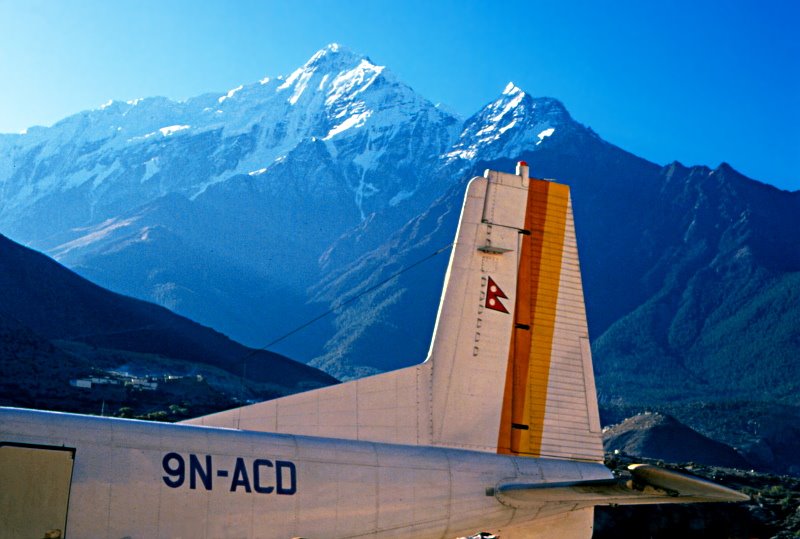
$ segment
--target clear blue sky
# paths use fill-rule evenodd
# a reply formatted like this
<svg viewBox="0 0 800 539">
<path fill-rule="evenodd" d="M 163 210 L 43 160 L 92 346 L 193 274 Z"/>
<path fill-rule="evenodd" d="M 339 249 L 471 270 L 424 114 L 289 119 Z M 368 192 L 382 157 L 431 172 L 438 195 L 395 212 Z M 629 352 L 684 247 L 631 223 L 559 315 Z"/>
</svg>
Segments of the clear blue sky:
<svg viewBox="0 0 800 539">
<path fill-rule="evenodd" d="M 108 100 L 162 95 L 179 100 L 210 91 L 222 91 L 269 76 L 287 74 L 328 43 L 338 42 L 387 66 L 421 94 L 468 116 L 498 95 L 510 79 L 534 96 L 553 96 L 563 101 L 577 120 L 588 125 L 607 140 L 654 162 L 717 165 L 724 160 L 749 176 L 791 190 L 800 189 L 800 0 L 721 1 L 530 1 L 340 0 L 336 1 L 70 0 L 0 0 L 0 132 L 17 132 L 32 125 L 47 125 L 84 109 L 95 108 Z"/>
</svg>

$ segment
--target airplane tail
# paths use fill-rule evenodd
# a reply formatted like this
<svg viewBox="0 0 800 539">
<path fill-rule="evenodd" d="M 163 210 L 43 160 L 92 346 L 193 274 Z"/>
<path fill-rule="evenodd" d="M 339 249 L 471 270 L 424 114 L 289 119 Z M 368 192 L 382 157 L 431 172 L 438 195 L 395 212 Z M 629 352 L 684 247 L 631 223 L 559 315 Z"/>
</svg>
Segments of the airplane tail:
<svg viewBox="0 0 800 539">
<path fill-rule="evenodd" d="M 527 164 L 520 162 L 515 175 L 489 171 L 469 183 L 448 270 L 429 355 L 420 365 L 190 420 L 194 424 L 382 442 L 454 447 L 498 453 L 595 461 L 603 461 L 598 411 L 569 187 L 549 181 L 529 178 Z"/>
</svg>

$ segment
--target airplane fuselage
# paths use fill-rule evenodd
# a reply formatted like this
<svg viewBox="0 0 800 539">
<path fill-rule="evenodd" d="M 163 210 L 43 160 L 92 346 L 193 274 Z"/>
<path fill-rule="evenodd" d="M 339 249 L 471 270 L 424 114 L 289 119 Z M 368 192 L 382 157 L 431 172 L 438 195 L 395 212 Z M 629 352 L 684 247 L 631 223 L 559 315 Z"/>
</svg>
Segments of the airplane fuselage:
<svg viewBox="0 0 800 539">
<path fill-rule="evenodd" d="M 486 529 L 506 527 L 572 510 L 571 504 L 548 504 L 521 509 L 504 505 L 495 497 L 494 486 L 507 482 L 546 483 L 611 478 L 610 472 L 602 464 L 549 459 L 520 458 L 447 448 L 407 446 L 135 421 L 16 409 L 2 408 L 0 412 L 0 444 L 46 451 L 72 450 L 74 457 L 68 503 L 66 533 L 69 538 L 176 537 L 312 537 L 400 537 L 431 538 L 454 537 Z M 44 478 L 29 477 L 33 483 Z"/>
</svg>

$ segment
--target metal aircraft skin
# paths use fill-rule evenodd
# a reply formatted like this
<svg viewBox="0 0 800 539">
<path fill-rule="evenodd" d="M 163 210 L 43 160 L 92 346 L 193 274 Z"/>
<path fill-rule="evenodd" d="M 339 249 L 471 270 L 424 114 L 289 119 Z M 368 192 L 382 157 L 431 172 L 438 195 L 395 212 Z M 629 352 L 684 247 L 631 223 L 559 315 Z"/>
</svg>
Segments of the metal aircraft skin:
<svg viewBox="0 0 800 539">
<path fill-rule="evenodd" d="M 747 496 L 712 483 L 650 466 L 635 466 L 630 481 L 620 483 L 604 465 L 598 412 L 569 187 L 529 177 L 527 164 L 520 162 L 515 175 L 491 171 L 470 181 L 452 253 L 428 359 L 421 365 L 199 418 L 180 425 L 0 407 L 0 539 L 23 537 L 79 538 L 303 538 L 316 539 L 413 537 L 418 539 L 451 538 L 488 530 L 504 539 L 551 537 L 589 539 L 592 534 L 594 505 L 744 500 Z"/>
</svg>

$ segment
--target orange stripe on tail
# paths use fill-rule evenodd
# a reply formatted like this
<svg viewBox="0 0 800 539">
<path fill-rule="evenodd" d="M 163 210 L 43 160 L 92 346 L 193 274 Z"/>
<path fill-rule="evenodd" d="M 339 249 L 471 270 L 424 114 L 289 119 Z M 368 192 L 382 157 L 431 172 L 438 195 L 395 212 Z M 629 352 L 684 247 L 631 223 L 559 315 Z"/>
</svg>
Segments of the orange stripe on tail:
<svg viewBox="0 0 800 539">
<path fill-rule="evenodd" d="M 515 315 L 498 440 L 498 452 L 509 454 L 519 453 L 540 456 L 554 331 L 569 194 L 568 186 L 531 178 L 528 194 L 525 227 L 531 234 L 522 236 Z"/>
</svg>

